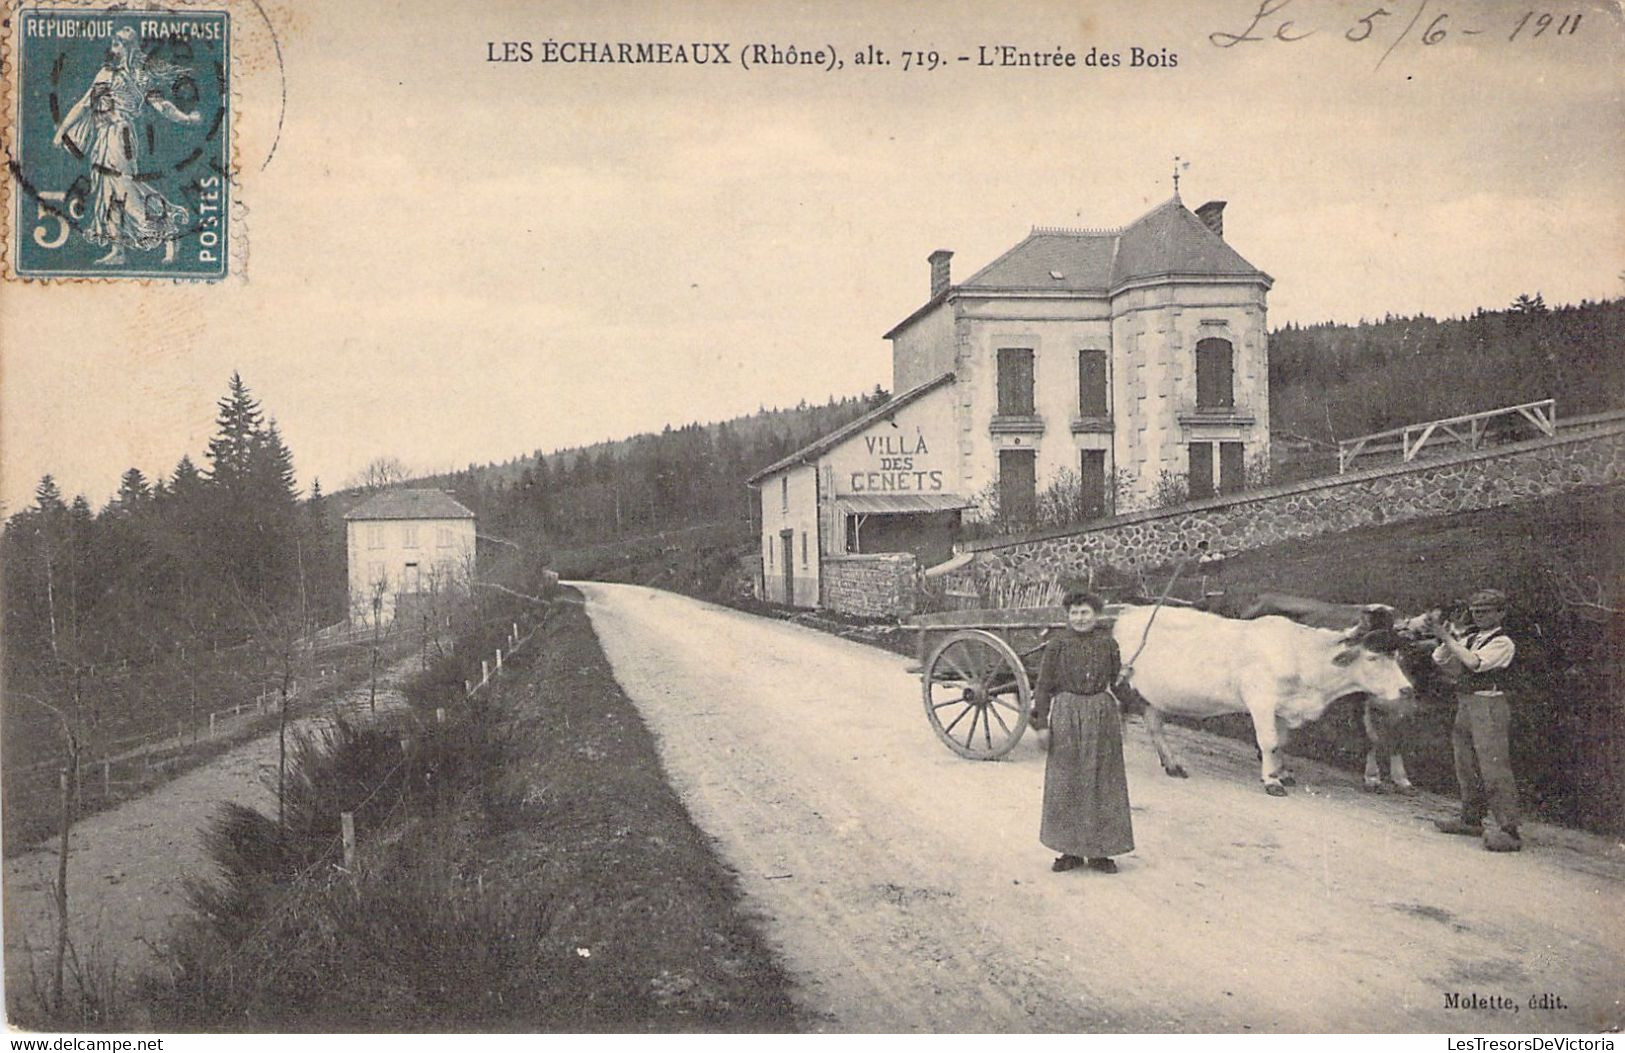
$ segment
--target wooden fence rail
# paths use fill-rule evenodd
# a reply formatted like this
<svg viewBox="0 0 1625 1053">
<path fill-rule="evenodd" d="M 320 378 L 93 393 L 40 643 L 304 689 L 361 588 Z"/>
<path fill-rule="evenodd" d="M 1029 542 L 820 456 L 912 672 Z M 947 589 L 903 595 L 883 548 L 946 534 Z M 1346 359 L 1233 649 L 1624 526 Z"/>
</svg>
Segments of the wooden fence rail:
<svg viewBox="0 0 1625 1053">
<path fill-rule="evenodd" d="M 1425 422 L 1366 435 L 1338 442 L 1339 474 L 1344 474 L 1357 457 L 1399 452 L 1402 462 L 1411 462 L 1430 443 L 1455 443 L 1475 451 L 1482 445 L 1494 422 L 1520 419 L 1530 424 L 1543 435 L 1550 437 L 1556 434 L 1555 399 L 1537 401 Z"/>
</svg>

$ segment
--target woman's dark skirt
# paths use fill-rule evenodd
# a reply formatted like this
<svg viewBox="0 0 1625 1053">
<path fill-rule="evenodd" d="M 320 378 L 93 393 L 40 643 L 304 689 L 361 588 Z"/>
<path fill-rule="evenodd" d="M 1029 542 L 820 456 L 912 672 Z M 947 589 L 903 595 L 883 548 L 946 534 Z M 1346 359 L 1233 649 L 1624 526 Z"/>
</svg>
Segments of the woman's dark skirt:
<svg viewBox="0 0 1625 1053">
<path fill-rule="evenodd" d="M 1053 698 L 1050 717 L 1051 739 L 1046 766 L 1040 842 L 1059 853 L 1087 857 L 1106 857 L 1134 850 L 1123 753 L 1121 720 L 1116 701 L 1109 693 L 1089 695 L 1058 693 Z"/>
</svg>

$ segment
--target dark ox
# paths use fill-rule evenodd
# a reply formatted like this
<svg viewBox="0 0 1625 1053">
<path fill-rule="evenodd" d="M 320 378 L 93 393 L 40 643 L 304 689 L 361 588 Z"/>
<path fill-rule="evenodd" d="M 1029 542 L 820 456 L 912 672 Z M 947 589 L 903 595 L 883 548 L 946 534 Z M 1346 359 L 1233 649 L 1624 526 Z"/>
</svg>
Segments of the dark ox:
<svg viewBox="0 0 1625 1053">
<path fill-rule="evenodd" d="M 1276 614 L 1308 626 L 1338 631 L 1352 637 L 1364 637 L 1367 633 L 1398 630 L 1401 642 L 1422 636 L 1421 619 L 1414 618 L 1396 625 L 1394 608 L 1380 604 L 1339 604 L 1289 594 L 1265 592 L 1238 606 L 1233 615 L 1247 620 Z M 1382 761 L 1387 761 L 1389 778 L 1397 792 L 1409 796 L 1418 792 L 1408 779 L 1403 756 L 1409 723 L 1365 698 L 1362 702 L 1362 722 L 1367 741 L 1363 786 L 1370 792 L 1384 791 Z M 1437 676 L 1430 657 L 1431 646 L 1407 646 L 1402 642 L 1396 657 L 1412 683 L 1425 690 Z"/>
<path fill-rule="evenodd" d="M 1138 651 L 1131 686 L 1147 704 L 1146 723 L 1165 772 L 1180 778 L 1187 773 L 1164 736 L 1164 715 L 1204 718 L 1231 713 L 1250 714 L 1260 751 L 1261 778 L 1268 794 L 1286 795 L 1280 753 L 1291 730 L 1320 717 L 1333 700 L 1355 693 L 1368 694 L 1377 705 L 1402 713 L 1414 707 L 1414 689 L 1391 653 L 1392 634 L 1375 634 L 1365 639 L 1350 639 L 1347 634 L 1297 624 L 1285 618 L 1270 616 L 1244 621 L 1186 608 L 1161 608 L 1144 606 L 1127 608 L 1116 617 L 1112 631 L 1126 660 Z"/>
</svg>

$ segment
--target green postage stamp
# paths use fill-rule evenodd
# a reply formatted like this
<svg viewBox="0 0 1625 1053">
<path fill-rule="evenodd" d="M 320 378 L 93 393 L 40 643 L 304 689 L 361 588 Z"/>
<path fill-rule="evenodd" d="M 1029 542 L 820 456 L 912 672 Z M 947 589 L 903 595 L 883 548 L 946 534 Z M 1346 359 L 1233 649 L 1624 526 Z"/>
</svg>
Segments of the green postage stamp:
<svg viewBox="0 0 1625 1053">
<path fill-rule="evenodd" d="M 10 181 L 9 267 L 18 278 L 130 278 L 219 279 L 227 274 L 230 241 L 231 23 L 227 11 L 182 9 L 142 10 L 77 8 L 22 5 L 10 11 L 12 113 L 6 146 Z"/>
</svg>

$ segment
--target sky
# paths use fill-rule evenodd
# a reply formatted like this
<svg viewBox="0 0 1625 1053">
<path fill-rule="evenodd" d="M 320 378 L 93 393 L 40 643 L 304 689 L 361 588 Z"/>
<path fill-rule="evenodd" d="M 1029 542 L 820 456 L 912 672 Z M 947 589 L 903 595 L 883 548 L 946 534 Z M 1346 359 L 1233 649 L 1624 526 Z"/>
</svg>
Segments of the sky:
<svg viewBox="0 0 1625 1053">
<path fill-rule="evenodd" d="M 1612 4 L 1559 4 L 1543 32 L 1518 4 L 1477 0 L 1390 0 L 1360 41 L 1375 0 L 1264 0 L 1271 12 L 1250 29 L 1260 0 L 1117 3 L 1065 0 L 1017 3 L 446 3 L 352 0 L 343 4 L 252 2 L 233 8 L 238 221 L 234 276 L 218 283 L 0 283 L 0 499 L 7 514 L 26 506 L 42 473 L 101 507 L 129 466 L 163 477 L 185 453 L 200 461 L 230 375 L 239 371 L 293 450 L 300 486 L 336 490 L 381 455 L 425 473 L 890 386 L 890 348 L 881 335 L 927 299 L 929 252 L 952 249 L 955 280 L 966 278 L 1040 225 L 1119 227 L 1170 196 L 1177 155 L 1185 204 L 1224 199 L 1226 240 L 1276 281 L 1268 300 L 1270 326 L 1420 312 L 1456 316 L 1539 291 L 1550 304 L 1625 296 L 1625 22 Z M 725 43 L 727 66 L 544 62 L 546 43 Z M 742 63 L 756 43 L 835 52 L 842 69 Z M 1076 55 L 1070 69 L 982 65 L 999 47 Z M 488 62 L 504 41 L 530 43 L 532 62 Z M 941 67 L 904 69 L 904 51 L 939 52 Z M 1134 68 L 1134 47 L 1178 62 Z M 1120 55 L 1117 67 L 1086 66 L 1090 51 Z M 891 65 L 858 65 L 872 44 Z"/>
</svg>

